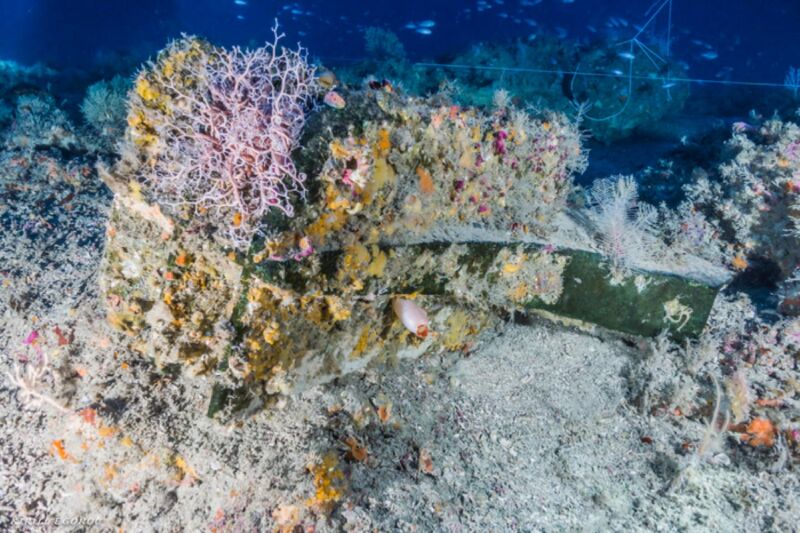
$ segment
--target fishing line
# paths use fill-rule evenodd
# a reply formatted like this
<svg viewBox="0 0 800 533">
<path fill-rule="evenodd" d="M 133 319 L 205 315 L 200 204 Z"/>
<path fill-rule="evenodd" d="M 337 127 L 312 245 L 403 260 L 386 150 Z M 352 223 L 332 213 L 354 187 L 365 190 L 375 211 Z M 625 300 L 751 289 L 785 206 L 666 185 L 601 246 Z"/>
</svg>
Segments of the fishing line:
<svg viewBox="0 0 800 533">
<path fill-rule="evenodd" d="M 412 65 L 413 67 L 428 68 L 437 68 L 467 70 L 471 69 L 515 72 L 524 73 L 547 74 L 568 75 L 625 79 L 630 78 L 637 80 L 664 81 L 679 83 L 707 84 L 777 88 L 786 88 L 785 83 L 775 83 L 755 81 L 746 81 L 711 79 L 684 77 L 659 77 L 651 75 L 621 75 L 613 73 L 558 69 L 549 69 L 514 67 L 498 67 L 464 64 L 449 64 L 429 62 L 417 62 Z"/>
</svg>

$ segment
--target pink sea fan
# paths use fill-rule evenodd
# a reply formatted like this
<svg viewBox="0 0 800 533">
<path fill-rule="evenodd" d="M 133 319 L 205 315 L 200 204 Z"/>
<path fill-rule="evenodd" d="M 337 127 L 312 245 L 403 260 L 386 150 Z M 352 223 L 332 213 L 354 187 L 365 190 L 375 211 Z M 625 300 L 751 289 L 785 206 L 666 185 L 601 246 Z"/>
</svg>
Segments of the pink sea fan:
<svg viewBox="0 0 800 533">
<path fill-rule="evenodd" d="M 194 213 L 209 213 L 234 247 L 246 248 L 255 234 L 263 234 L 262 220 L 271 210 L 279 210 L 289 217 L 294 214 L 293 201 L 305 196 L 305 176 L 296 169 L 290 154 L 297 148 L 307 113 L 318 90 L 314 67 L 308 64 L 304 49 L 288 50 L 278 46 L 281 37 L 275 26 L 273 42 L 255 50 L 214 48 L 198 72 L 191 73 L 200 83 L 190 89 L 180 83 L 170 88 L 174 95 L 170 109 L 170 119 L 158 127 L 159 138 L 165 145 L 152 171 L 145 179 L 160 202 L 176 210 L 194 209 Z"/>
</svg>

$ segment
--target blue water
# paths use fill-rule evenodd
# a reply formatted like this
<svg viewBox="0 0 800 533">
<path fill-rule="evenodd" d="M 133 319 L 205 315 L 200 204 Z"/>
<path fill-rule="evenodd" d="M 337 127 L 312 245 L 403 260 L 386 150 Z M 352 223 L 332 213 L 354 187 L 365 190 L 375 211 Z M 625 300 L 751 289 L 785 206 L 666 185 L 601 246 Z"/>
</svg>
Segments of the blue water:
<svg viewBox="0 0 800 533">
<path fill-rule="evenodd" d="M 231 0 L 1 0 L 0 9 L 0 57 L 26 63 L 43 62 L 58 68 L 92 69 L 108 58 L 122 54 L 142 60 L 161 48 L 165 41 L 184 32 L 201 35 L 221 45 L 259 43 L 269 38 L 271 22 L 277 17 L 291 41 L 301 41 L 315 56 L 356 58 L 363 55 L 363 28 L 377 25 L 398 33 L 412 60 L 440 59 L 482 41 L 507 41 L 545 32 L 566 31 L 566 38 L 589 41 L 603 33 L 624 41 L 634 33 L 633 25 L 644 23 L 650 0 L 576 0 L 566 3 L 561 0 L 486 0 L 487 9 L 478 12 L 479 1 L 412 0 L 400 2 L 342 0 L 325 2 L 302 0 L 298 2 L 247 0 L 243 6 Z M 719 74 L 732 79 L 781 83 L 789 65 L 800 64 L 798 49 L 800 21 L 800 2 L 793 0 L 673 0 L 672 12 L 673 55 L 689 63 L 691 76 L 712 79 Z M 437 23 L 428 36 L 404 28 L 407 22 L 429 20 Z M 629 26 L 606 27 L 611 16 L 624 20 Z M 664 31 L 666 20 L 657 20 L 655 31 Z"/>
</svg>

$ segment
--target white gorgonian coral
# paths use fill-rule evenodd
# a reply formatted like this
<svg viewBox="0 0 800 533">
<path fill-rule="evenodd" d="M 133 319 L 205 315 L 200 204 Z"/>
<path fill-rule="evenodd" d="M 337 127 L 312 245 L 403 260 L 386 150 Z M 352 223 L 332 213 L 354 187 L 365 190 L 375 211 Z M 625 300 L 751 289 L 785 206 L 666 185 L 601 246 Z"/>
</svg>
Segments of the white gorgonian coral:
<svg viewBox="0 0 800 533">
<path fill-rule="evenodd" d="M 598 180 L 594 185 L 589 195 L 590 205 L 586 215 L 596 234 L 601 252 L 608 257 L 615 273 L 623 272 L 640 262 L 652 258 L 659 245 L 655 227 L 658 217 L 656 207 L 638 201 L 638 189 L 635 180 L 629 176 L 618 176 L 613 178 Z"/>
<path fill-rule="evenodd" d="M 102 80 L 88 87 L 86 94 L 81 104 L 81 111 L 86 122 L 103 135 L 116 136 L 121 134 L 126 124 L 127 108 L 127 95 L 130 83 L 126 77 L 118 75 L 108 81 Z"/>
</svg>

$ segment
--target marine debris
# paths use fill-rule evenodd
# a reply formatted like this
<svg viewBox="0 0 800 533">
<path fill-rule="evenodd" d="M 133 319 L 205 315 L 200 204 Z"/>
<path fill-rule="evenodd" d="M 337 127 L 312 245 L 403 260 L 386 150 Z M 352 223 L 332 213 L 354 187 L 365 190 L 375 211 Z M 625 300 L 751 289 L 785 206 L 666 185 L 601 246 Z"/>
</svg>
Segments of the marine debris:
<svg viewBox="0 0 800 533">
<path fill-rule="evenodd" d="M 269 84 L 280 78 L 283 91 L 301 91 L 273 100 L 272 115 L 255 119 L 264 138 L 287 139 L 284 148 L 303 146 L 291 163 L 282 152 L 257 155 L 258 138 L 242 143 L 234 125 L 219 126 L 216 122 L 191 121 L 186 101 L 209 110 L 238 107 L 238 115 L 249 116 L 251 106 L 264 110 L 255 100 L 218 95 L 220 83 L 238 83 L 240 51 L 227 52 L 190 37 L 173 43 L 139 74 L 131 98 L 123 159 L 100 175 L 115 193 L 101 278 L 110 323 L 129 336 L 129 347 L 163 366 L 181 362 L 200 374 L 223 376 L 212 400 L 211 414 L 242 385 L 267 395 L 296 393 L 346 374 L 405 357 L 472 346 L 478 333 L 514 311 L 533 310 L 587 327 L 597 325 L 623 333 L 648 337 L 668 329 L 678 339 L 700 334 L 720 284 L 638 269 L 630 260 L 623 273 L 611 255 L 547 242 L 575 191 L 571 177 L 585 168 L 586 160 L 577 125 L 558 112 L 532 114 L 516 108 L 499 94 L 492 111 L 462 107 L 442 97 L 416 98 L 400 94 L 384 84 L 358 91 L 319 91 L 300 55 L 279 50 L 277 43 L 251 54 L 245 65 L 273 65 L 246 75 L 248 83 L 263 84 L 262 94 L 272 99 Z M 409 331 L 407 321 L 396 319 L 392 308 L 400 298 L 425 319 Z M 229 79 L 200 68 L 209 56 L 233 72 Z M 305 120 L 303 107 L 315 97 L 327 102 Z M 472 227 L 476 237 L 458 238 L 459 229 Z M 223 124 L 232 119 L 224 112 L 218 117 Z M 290 130 L 282 119 L 293 116 Z"/>
</svg>

